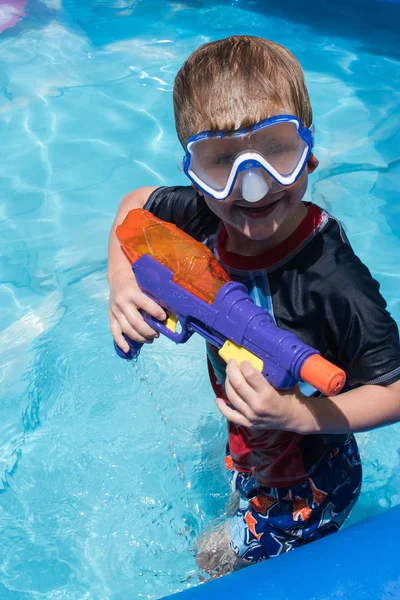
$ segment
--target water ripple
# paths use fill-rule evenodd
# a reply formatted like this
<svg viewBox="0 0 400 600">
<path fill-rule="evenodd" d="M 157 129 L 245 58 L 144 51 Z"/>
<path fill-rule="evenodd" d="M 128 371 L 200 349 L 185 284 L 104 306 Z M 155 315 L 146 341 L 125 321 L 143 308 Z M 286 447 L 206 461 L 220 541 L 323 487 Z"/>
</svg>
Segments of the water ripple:
<svg viewBox="0 0 400 600">
<path fill-rule="evenodd" d="M 315 112 L 317 153 L 321 166 L 310 180 L 309 197 L 341 218 L 355 248 L 379 280 L 394 317 L 400 319 L 397 282 L 400 223 L 398 210 L 400 73 L 394 47 L 390 58 L 374 53 L 355 39 L 344 40 L 283 18 L 277 9 L 267 16 L 258 3 L 224 2 L 211 7 L 204 2 L 66 2 L 46 0 L 41 19 L 38 11 L 1 37 L 0 111 L 2 118 L 2 147 L 7 150 L 1 164 L 0 243 L 0 379 L 3 393 L 0 408 L 0 507 L 2 523 L 0 594 L 51 600 L 82 600 L 155 598 L 199 583 L 192 551 L 197 536 L 217 518 L 225 518 L 229 488 L 222 463 L 227 426 L 216 409 L 207 376 L 203 342 L 196 338 L 179 347 L 164 339 L 143 350 L 136 364 L 122 362 L 114 354 L 107 320 L 106 249 L 108 232 L 121 197 L 137 186 L 185 183 L 175 164 L 183 152 L 173 128 L 172 89 L 175 73 L 190 51 L 201 43 L 241 31 L 257 36 L 273 31 L 276 40 L 288 46 L 304 65 Z M 363 494 L 352 517 L 353 521 L 400 502 L 398 425 L 359 436 L 365 475 Z"/>
</svg>

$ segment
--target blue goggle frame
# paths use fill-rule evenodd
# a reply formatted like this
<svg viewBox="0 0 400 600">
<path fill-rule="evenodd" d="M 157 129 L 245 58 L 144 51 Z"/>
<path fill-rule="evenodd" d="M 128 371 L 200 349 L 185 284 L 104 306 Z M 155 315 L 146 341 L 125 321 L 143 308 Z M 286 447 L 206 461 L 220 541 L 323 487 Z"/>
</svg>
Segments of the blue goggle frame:
<svg viewBox="0 0 400 600">
<path fill-rule="evenodd" d="M 312 124 L 310 128 L 304 127 L 297 116 L 285 114 L 268 118 L 252 126 L 240 129 L 232 132 L 224 131 L 215 132 L 211 130 L 198 133 L 188 139 L 186 146 L 186 152 L 182 162 L 183 171 L 190 180 L 203 191 L 217 200 L 223 200 L 231 193 L 236 181 L 237 177 L 240 172 L 255 168 L 264 168 L 273 179 L 278 183 L 285 186 L 291 185 L 299 178 L 305 167 L 314 145 L 314 129 Z M 190 148 L 195 143 L 205 139 L 220 139 L 224 137 L 234 138 L 242 136 L 276 124 L 289 122 L 296 124 L 297 132 L 306 145 L 307 151 L 300 159 L 297 167 L 290 176 L 284 176 L 279 173 L 261 156 L 259 152 L 251 151 L 245 152 L 236 159 L 232 167 L 231 174 L 224 189 L 219 191 L 214 189 L 194 173 L 190 170 L 191 156 Z"/>
</svg>

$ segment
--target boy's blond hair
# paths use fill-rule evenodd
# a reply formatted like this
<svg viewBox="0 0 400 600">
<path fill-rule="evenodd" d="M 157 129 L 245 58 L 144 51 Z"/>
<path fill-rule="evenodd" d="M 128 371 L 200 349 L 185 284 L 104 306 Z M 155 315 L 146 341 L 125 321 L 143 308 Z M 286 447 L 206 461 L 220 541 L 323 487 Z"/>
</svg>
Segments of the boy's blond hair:
<svg viewBox="0 0 400 600">
<path fill-rule="evenodd" d="M 279 114 L 286 113 L 296 115 L 307 128 L 312 124 L 312 110 L 302 68 L 296 58 L 284 47 L 267 39 L 251 36 L 233 36 L 202 45 L 190 55 L 176 75 L 173 96 L 176 131 L 183 146 L 189 137 L 201 131 L 212 130 L 223 130 L 230 131 L 243 127 L 250 126 L 264 119 Z"/>
</svg>

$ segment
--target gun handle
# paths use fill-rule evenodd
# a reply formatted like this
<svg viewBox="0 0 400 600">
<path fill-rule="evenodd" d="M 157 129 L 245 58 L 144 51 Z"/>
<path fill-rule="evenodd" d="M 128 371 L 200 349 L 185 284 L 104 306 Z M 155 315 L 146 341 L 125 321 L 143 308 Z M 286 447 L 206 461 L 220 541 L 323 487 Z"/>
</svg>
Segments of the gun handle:
<svg viewBox="0 0 400 600">
<path fill-rule="evenodd" d="M 124 334 L 123 335 L 130 347 L 130 349 L 128 352 L 124 352 L 114 341 L 114 348 L 118 356 L 124 359 L 128 360 L 132 360 L 138 356 L 143 345 L 142 343 L 133 341 L 133 340 Z"/>
<path fill-rule="evenodd" d="M 314 387 L 320 391 L 326 396 L 333 396 L 339 393 L 342 389 L 346 381 L 346 375 L 344 371 L 331 363 L 318 354 L 314 354 L 305 361 L 301 369 L 300 374 L 301 379 Z"/>
<path fill-rule="evenodd" d="M 162 322 L 152 317 L 143 311 L 141 311 L 143 317 L 146 323 L 155 330 L 177 343 L 185 343 L 194 332 L 183 326 L 180 332 L 175 331 L 179 322 L 176 316 L 167 312 L 168 316 L 166 320 Z M 127 360 L 132 360 L 138 356 L 143 345 L 143 343 L 137 342 L 134 341 L 124 334 L 123 334 L 131 349 L 126 354 L 114 341 L 114 347 L 118 356 Z"/>
<path fill-rule="evenodd" d="M 188 328 L 186 322 L 180 322 L 178 318 L 173 313 L 166 310 L 167 314 L 167 319 L 164 321 L 159 321 L 145 312 L 141 311 L 144 321 L 157 332 L 160 333 L 176 343 L 185 343 L 190 338 L 193 333 L 193 331 Z M 178 324 L 182 325 L 180 331 L 178 331 Z"/>
</svg>

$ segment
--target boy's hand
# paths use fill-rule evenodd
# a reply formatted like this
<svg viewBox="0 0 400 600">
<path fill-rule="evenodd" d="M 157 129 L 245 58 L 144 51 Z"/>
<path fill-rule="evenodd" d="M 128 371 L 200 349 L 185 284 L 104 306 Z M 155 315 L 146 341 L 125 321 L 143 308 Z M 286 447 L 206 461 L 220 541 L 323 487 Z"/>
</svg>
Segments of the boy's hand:
<svg viewBox="0 0 400 600">
<path fill-rule="evenodd" d="M 231 358 L 227 364 L 225 387 L 227 396 L 233 408 L 227 405 L 223 399 L 217 397 L 216 402 L 222 414 L 230 421 L 240 426 L 252 429 L 273 429 L 295 431 L 295 415 L 303 397 L 298 386 L 289 390 L 276 390 L 268 382 L 249 362 L 245 361 L 238 366 L 237 362 Z"/>
<path fill-rule="evenodd" d="M 159 334 L 150 327 L 144 320 L 139 311 L 141 309 L 157 319 L 161 320 L 165 320 L 166 316 L 164 310 L 142 292 L 137 284 L 133 272 L 125 272 L 115 273 L 110 281 L 110 293 L 109 312 L 110 326 L 113 337 L 118 346 L 125 352 L 129 352 L 129 346 L 122 334 L 126 334 L 132 340 L 143 343 L 152 343 Z"/>
</svg>

